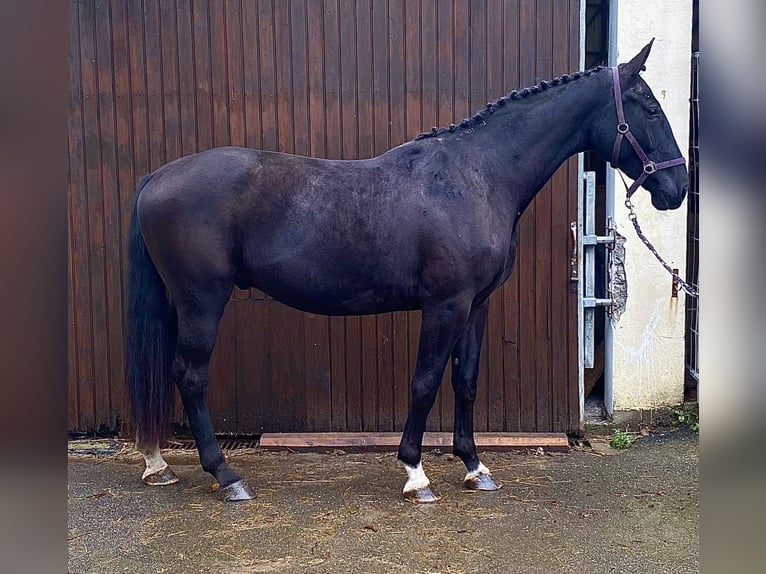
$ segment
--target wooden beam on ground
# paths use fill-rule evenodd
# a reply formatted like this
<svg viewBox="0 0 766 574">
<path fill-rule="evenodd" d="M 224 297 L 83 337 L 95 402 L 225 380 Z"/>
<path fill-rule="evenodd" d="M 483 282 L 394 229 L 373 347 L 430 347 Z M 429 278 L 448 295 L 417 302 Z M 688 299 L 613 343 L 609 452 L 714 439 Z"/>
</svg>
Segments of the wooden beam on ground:
<svg viewBox="0 0 766 574">
<path fill-rule="evenodd" d="M 264 433 L 258 445 L 262 448 L 272 450 L 288 449 L 293 450 L 325 450 L 329 449 L 350 450 L 394 450 L 398 447 L 401 437 L 400 433 L 381 432 L 353 433 L 327 432 L 329 433 Z M 513 433 L 490 432 L 475 434 L 475 441 L 478 449 L 496 451 L 517 449 L 538 448 L 549 450 L 566 450 L 569 446 L 568 436 L 563 433 Z M 442 432 L 426 432 L 423 441 L 423 448 L 452 449 L 452 433 Z"/>
</svg>

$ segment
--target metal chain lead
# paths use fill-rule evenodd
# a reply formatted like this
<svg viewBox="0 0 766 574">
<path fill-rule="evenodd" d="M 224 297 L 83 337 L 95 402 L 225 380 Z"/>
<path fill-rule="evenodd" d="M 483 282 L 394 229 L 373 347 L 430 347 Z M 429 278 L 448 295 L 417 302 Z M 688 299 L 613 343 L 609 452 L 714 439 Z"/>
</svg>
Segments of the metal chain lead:
<svg viewBox="0 0 766 574">
<path fill-rule="evenodd" d="M 629 197 L 625 199 L 625 204 L 629 211 L 628 217 L 631 221 L 636 231 L 637 235 L 661 264 L 671 275 L 676 283 L 690 296 L 695 298 L 699 298 L 699 291 L 692 285 L 683 280 L 670 266 L 661 256 L 653 245 L 644 234 L 637 219 L 637 215 L 634 208 L 634 205 Z"/>
</svg>

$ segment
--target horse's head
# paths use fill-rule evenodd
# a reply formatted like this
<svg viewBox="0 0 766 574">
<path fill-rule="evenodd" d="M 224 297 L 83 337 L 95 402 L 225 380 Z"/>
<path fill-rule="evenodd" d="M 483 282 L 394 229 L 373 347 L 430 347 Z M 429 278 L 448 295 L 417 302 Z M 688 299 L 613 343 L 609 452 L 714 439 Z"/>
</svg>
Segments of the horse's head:
<svg viewBox="0 0 766 574">
<path fill-rule="evenodd" d="M 614 88 L 617 84 L 616 74 L 609 80 L 612 84 L 604 111 L 593 133 L 595 148 L 606 158 L 610 160 L 612 167 L 620 169 L 651 193 L 652 204 L 659 210 L 676 209 L 681 205 L 688 190 L 688 173 L 679 148 L 666 117 L 658 101 L 647 84 L 639 75 L 651 50 L 653 39 L 630 62 L 618 66 L 619 84 L 619 94 L 622 104 L 624 119 L 618 118 L 617 92 Z"/>
</svg>

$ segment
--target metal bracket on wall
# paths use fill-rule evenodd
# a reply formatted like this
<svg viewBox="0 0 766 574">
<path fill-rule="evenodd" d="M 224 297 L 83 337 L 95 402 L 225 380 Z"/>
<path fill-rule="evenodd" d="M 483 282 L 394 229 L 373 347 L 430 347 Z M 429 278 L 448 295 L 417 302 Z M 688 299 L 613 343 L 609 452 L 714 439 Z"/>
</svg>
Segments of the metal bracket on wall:
<svg viewBox="0 0 766 574">
<path fill-rule="evenodd" d="M 603 307 L 608 315 L 612 313 L 614 302 L 611 288 L 611 281 L 607 281 L 606 298 L 598 298 L 595 293 L 595 278 L 596 246 L 605 245 L 607 249 L 607 257 L 611 261 L 611 251 L 615 243 L 615 228 L 613 220 L 609 218 L 607 222 L 607 234 L 602 236 L 595 234 L 596 195 L 595 172 L 584 172 L 584 198 L 585 202 L 583 222 L 584 228 L 581 240 L 583 259 L 583 271 L 584 279 L 582 304 L 583 310 L 584 334 L 583 359 L 585 368 L 593 368 L 594 364 L 595 330 L 595 307 Z M 611 268 L 610 261 L 607 261 L 607 269 Z"/>
</svg>

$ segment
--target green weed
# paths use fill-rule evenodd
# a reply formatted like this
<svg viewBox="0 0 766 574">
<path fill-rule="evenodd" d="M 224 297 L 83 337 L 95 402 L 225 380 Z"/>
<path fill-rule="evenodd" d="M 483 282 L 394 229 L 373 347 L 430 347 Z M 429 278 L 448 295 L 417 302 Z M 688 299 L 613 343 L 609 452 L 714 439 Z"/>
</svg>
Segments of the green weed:
<svg viewBox="0 0 766 574">
<path fill-rule="evenodd" d="M 620 430 L 615 430 L 615 431 L 609 443 L 610 447 L 621 450 L 626 449 L 632 446 L 637 440 L 637 436 Z"/>
<path fill-rule="evenodd" d="M 673 417 L 672 422 L 673 426 L 679 426 L 677 427 L 688 426 L 694 432 L 699 432 L 699 417 L 696 411 L 689 408 L 678 407 L 672 410 L 672 415 Z"/>
</svg>

